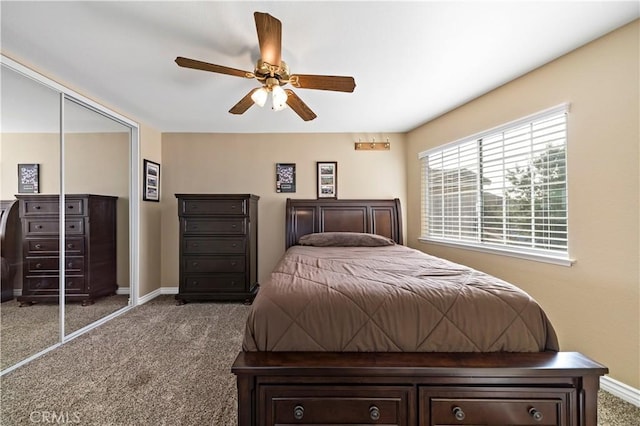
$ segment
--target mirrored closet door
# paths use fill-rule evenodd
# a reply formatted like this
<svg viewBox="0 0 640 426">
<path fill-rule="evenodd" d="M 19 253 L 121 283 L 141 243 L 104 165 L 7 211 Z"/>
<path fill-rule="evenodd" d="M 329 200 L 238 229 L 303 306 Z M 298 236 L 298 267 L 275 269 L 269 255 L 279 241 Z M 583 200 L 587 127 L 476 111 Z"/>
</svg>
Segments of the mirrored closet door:
<svg viewBox="0 0 640 426">
<path fill-rule="evenodd" d="M 58 268 L 59 230 L 57 221 L 42 220 L 41 211 L 58 209 L 56 204 L 42 205 L 27 203 L 22 212 L 18 197 L 47 194 L 57 197 L 60 189 L 60 93 L 3 65 L 0 69 L 1 93 L 1 119 L 2 133 L 0 137 L 0 197 L 2 201 L 2 243 L 0 250 L 2 261 L 2 302 L 0 306 L 1 347 L 0 356 L 0 368 L 3 370 L 59 342 L 61 338 L 59 330 L 60 319 L 58 301 Z M 20 298 L 34 291 L 49 298 L 48 303 L 33 309 Z"/>
<path fill-rule="evenodd" d="M 2 218 L 2 301 L 0 305 L 2 350 L 0 356 L 2 374 L 29 359 L 91 328 L 103 320 L 121 313 L 135 301 L 136 253 L 135 223 L 138 206 L 138 190 L 131 180 L 138 172 L 138 129 L 136 124 L 2 56 L 2 132 L 0 143 Z"/>
</svg>

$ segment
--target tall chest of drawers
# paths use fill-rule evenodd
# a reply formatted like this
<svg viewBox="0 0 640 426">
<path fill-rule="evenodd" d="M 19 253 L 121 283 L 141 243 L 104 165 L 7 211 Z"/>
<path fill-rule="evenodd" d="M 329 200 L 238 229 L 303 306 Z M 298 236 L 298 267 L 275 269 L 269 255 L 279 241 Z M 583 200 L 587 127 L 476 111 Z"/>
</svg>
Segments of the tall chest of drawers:
<svg viewBox="0 0 640 426">
<path fill-rule="evenodd" d="M 258 196 L 250 194 L 175 194 L 178 200 L 179 234 L 179 292 L 176 298 L 179 304 L 192 300 L 223 300 L 251 302 L 258 291 L 258 255 L 257 251 L 258 237 Z"/>
<path fill-rule="evenodd" d="M 64 229 L 65 241 L 65 300 L 69 302 L 81 302 L 86 305 L 93 303 L 96 298 L 114 294 L 117 290 L 116 223 L 116 209 L 117 197 L 88 194 L 67 194 L 64 201 L 65 221 Z M 59 233 L 59 195 L 17 195 L 20 205 L 19 209 L 22 228 L 22 254 L 23 288 L 18 300 L 22 305 L 37 302 L 57 302 L 59 293 Z"/>
</svg>

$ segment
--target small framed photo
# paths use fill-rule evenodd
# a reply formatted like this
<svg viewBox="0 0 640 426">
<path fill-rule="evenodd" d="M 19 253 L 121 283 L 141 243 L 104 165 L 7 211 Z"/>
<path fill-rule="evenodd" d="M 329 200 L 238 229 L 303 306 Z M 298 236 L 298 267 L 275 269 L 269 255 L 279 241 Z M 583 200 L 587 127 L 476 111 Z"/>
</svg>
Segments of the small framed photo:
<svg viewBox="0 0 640 426">
<path fill-rule="evenodd" d="M 295 163 L 276 163 L 276 193 L 296 193 L 296 182 L 295 169 L 296 167 Z"/>
<path fill-rule="evenodd" d="M 18 164 L 18 193 L 40 193 L 39 184 L 39 164 Z"/>
<path fill-rule="evenodd" d="M 143 200 L 148 201 L 159 202 L 160 198 L 160 164 L 149 160 L 144 159 L 144 170 L 143 174 L 144 178 L 143 193 Z"/>
<path fill-rule="evenodd" d="M 333 161 L 333 162 L 324 161 L 322 162 L 317 162 L 317 198 L 330 198 L 337 199 L 337 162 Z"/>
</svg>

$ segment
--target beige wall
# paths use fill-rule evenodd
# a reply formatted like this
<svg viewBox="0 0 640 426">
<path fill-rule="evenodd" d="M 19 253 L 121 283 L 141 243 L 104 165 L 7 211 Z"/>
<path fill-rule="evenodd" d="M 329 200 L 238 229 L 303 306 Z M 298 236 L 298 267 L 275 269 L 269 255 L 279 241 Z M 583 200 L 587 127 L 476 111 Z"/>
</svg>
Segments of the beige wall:
<svg viewBox="0 0 640 426">
<path fill-rule="evenodd" d="M 162 191 L 162 286 L 176 287 L 178 283 L 178 222 L 176 193 L 252 193 L 261 197 L 259 203 L 259 229 L 258 233 L 259 281 L 266 279 L 284 251 L 284 222 L 286 198 L 316 198 L 316 161 L 338 161 L 338 198 L 400 198 L 404 206 L 406 187 L 404 135 L 302 134 L 166 134 L 162 136 L 162 152 L 163 162 L 161 170 Z M 296 194 L 275 193 L 275 164 L 279 163 L 296 163 Z M 354 151 L 354 142 L 359 139 L 370 140 L 372 136 L 381 141 L 389 137 L 392 148 L 388 151 Z"/>
<path fill-rule="evenodd" d="M 139 265 L 139 295 L 142 297 L 152 292 L 160 289 L 161 279 L 161 263 L 162 241 L 161 222 L 161 203 L 140 201 L 140 210 L 139 238 L 140 242 Z M 161 133 L 143 124 L 140 128 L 140 175 L 137 182 L 143 182 L 143 158 L 162 164 L 161 145 Z M 161 180 L 165 169 L 161 167 Z M 142 200 L 142 191 L 140 197 Z"/>
<path fill-rule="evenodd" d="M 408 244 L 427 252 L 472 266 L 517 284 L 536 298 L 546 310 L 558 332 L 562 350 L 581 352 L 609 366 L 611 377 L 636 388 L 640 387 L 640 356 L 639 193 L 640 137 L 639 80 L 639 20 L 628 25 L 408 133 L 407 156 L 408 178 Z M 419 152 L 557 105 L 563 102 L 571 102 L 568 121 L 569 254 L 577 261 L 571 268 L 420 243 L 420 171 L 417 156 Z"/>
<path fill-rule="evenodd" d="M 86 193 L 117 196 L 117 272 L 118 286 L 129 287 L 130 278 L 129 273 L 129 133 L 74 133 L 65 135 L 65 193 L 70 194 L 82 194 Z M 0 149 L 1 153 L 0 172 L 1 181 L 0 192 L 1 199 L 13 199 L 18 187 L 17 164 L 24 163 L 39 163 L 39 172 L 40 194 L 58 194 L 60 190 L 60 165 L 59 135 L 50 133 L 28 134 L 5 134 L 1 136 Z"/>
</svg>

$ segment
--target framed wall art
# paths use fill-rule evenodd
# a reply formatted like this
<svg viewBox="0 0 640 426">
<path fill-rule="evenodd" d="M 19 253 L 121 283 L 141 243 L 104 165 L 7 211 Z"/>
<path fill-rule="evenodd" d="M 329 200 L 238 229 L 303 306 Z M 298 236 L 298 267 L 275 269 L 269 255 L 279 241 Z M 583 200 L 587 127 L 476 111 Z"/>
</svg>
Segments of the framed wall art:
<svg viewBox="0 0 640 426">
<path fill-rule="evenodd" d="M 40 193 L 39 184 L 39 164 L 18 164 L 18 193 Z"/>
<path fill-rule="evenodd" d="M 321 162 L 317 162 L 317 198 L 330 198 L 337 199 L 337 162 L 325 161 Z"/>
<path fill-rule="evenodd" d="M 149 160 L 144 159 L 143 176 L 144 176 L 143 195 L 143 200 L 148 201 L 159 202 L 160 198 L 160 164 Z"/>
<path fill-rule="evenodd" d="M 296 182 L 295 169 L 296 167 L 295 163 L 276 163 L 276 193 L 296 193 Z"/>
</svg>

